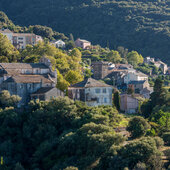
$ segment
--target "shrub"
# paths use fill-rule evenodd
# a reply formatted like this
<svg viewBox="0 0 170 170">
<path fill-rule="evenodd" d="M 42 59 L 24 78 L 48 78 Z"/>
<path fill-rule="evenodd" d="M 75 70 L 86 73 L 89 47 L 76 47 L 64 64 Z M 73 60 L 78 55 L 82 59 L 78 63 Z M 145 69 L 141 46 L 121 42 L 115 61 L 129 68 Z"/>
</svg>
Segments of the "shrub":
<svg viewBox="0 0 170 170">
<path fill-rule="evenodd" d="M 156 145 L 158 149 L 164 145 L 164 142 L 162 138 L 158 137 L 154 137 L 153 139 L 155 140 Z"/>
<path fill-rule="evenodd" d="M 129 122 L 127 129 L 131 134 L 132 138 L 137 138 L 145 135 L 148 129 L 150 129 L 150 125 L 148 123 L 144 118 L 139 116 L 136 116 L 132 118 Z"/>
<path fill-rule="evenodd" d="M 170 145 L 170 132 L 167 132 L 163 134 L 163 139 L 165 143 L 165 144 Z"/>
</svg>

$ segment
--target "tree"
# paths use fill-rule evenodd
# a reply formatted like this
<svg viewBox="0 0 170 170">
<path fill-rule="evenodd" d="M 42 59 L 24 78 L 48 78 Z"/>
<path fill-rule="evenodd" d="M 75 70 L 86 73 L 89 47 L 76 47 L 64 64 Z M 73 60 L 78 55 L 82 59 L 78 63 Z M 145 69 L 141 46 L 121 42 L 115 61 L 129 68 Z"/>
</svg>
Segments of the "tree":
<svg viewBox="0 0 170 170">
<path fill-rule="evenodd" d="M 120 109 L 120 96 L 118 91 L 117 90 L 114 94 L 114 104 L 119 112 Z"/>
<path fill-rule="evenodd" d="M 143 57 L 139 54 L 137 53 L 139 52 L 133 51 L 131 52 L 129 52 L 127 56 L 128 63 L 134 65 L 132 66 L 137 66 L 138 64 L 143 63 Z"/>
<path fill-rule="evenodd" d="M 148 123 L 143 117 L 136 116 L 132 118 L 129 122 L 128 127 L 127 125 L 127 129 L 131 134 L 132 138 L 138 138 L 145 135 L 148 129 L 150 129 L 150 125 Z"/>
<path fill-rule="evenodd" d="M 65 78 L 70 84 L 74 84 L 79 82 L 83 80 L 83 76 L 78 72 L 71 70 L 66 74 Z"/>
<path fill-rule="evenodd" d="M 111 62 L 116 63 L 121 63 L 119 62 L 123 59 L 120 57 L 120 55 L 118 51 L 113 51 L 113 50 L 109 52 L 106 58 Z"/>
<path fill-rule="evenodd" d="M 6 107 L 15 106 L 15 108 L 21 99 L 20 97 L 16 95 L 12 95 L 11 97 L 10 93 L 6 90 L 2 90 L 4 91 L 1 91 L 0 96 L 0 104 L 4 107 Z"/>
<path fill-rule="evenodd" d="M 62 91 L 63 91 L 67 90 L 70 85 L 70 83 L 64 79 L 64 78 L 61 73 L 57 70 L 57 86 L 56 87 Z"/>
<path fill-rule="evenodd" d="M 128 49 L 121 46 L 120 45 L 117 49 L 120 54 L 122 58 L 127 59 Z"/>
<path fill-rule="evenodd" d="M 71 51 L 71 53 L 70 54 L 73 60 L 73 61 L 78 62 L 82 61 L 81 60 L 82 55 L 79 49 L 75 48 Z"/>
<path fill-rule="evenodd" d="M 128 87 L 127 92 L 127 94 L 134 94 L 134 89 L 132 87 Z"/>
<path fill-rule="evenodd" d="M 163 105 L 165 100 L 165 96 L 164 92 L 165 92 L 163 88 L 163 81 L 161 79 L 157 78 L 154 85 L 154 91 L 151 95 L 150 97 L 151 101 L 152 108 L 153 108 L 157 105 Z"/>
<path fill-rule="evenodd" d="M 19 54 L 18 50 L 16 50 L 9 40 L 8 39 L 8 38 L 0 33 L 0 59 L 2 55 L 3 59 L 2 61 L 16 62 L 17 60 L 17 56 L 18 58 Z"/>
</svg>

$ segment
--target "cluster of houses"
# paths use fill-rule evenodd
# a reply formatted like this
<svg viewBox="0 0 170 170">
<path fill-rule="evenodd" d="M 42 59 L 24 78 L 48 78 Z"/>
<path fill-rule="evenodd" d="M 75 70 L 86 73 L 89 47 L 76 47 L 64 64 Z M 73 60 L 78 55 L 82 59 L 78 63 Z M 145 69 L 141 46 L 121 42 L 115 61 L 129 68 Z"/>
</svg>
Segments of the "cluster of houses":
<svg viewBox="0 0 170 170">
<path fill-rule="evenodd" d="M 27 45 L 34 45 L 38 43 L 39 41 L 43 41 L 43 38 L 41 36 L 33 34 L 34 33 L 15 33 L 11 31 L 8 29 L 2 29 L 1 31 L 0 29 L 0 33 L 7 36 L 7 37 L 13 46 L 18 49 L 25 49 Z M 79 38 L 74 42 L 76 47 L 79 47 L 83 49 L 89 49 L 91 46 L 91 42 Z M 60 48 L 64 49 L 66 46 L 65 42 L 62 40 L 54 40 L 50 41 L 50 44 L 56 47 L 56 48 Z"/>
<path fill-rule="evenodd" d="M 152 92 L 152 88 L 150 88 L 148 81 L 148 77 L 142 73 L 138 72 L 130 65 L 119 64 L 115 65 L 114 64 L 110 65 L 109 63 L 105 62 L 93 62 L 94 78 L 87 78 L 83 81 L 76 84 L 72 85 L 68 88 L 68 95 L 71 99 L 75 100 L 79 100 L 85 102 L 89 106 L 110 105 L 111 107 L 113 101 L 112 96 L 114 88 L 119 87 L 123 87 L 122 84 L 126 84 L 126 86 L 134 89 L 135 94 L 131 95 L 124 92 L 120 95 L 121 103 L 121 110 L 130 113 L 134 113 L 138 110 L 139 102 L 138 97 L 148 98 Z M 22 98 L 18 105 L 20 107 L 27 105 L 30 100 L 34 99 L 45 100 L 49 100 L 60 96 L 64 97 L 64 93 L 56 88 L 57 80 L 57 72 L 52 70 L 52 66 L 51 62 L 48 58 L 42 57 L 38 63 L 0 63 L 0 91 L 7 90 L 9 91 L 11 95 L 17 95 Z M 99 81 L 99 79 L 103 79 L 107 77 L 111 77 L 114 81 L 114 85 L 109 85 L 103 82 Z"/>
<path fill-rule="evenodd" d="M 170 74 L 170 68 L 168 68 L 168 65 L 161 61 L 160 60 L 156 61 L 155 60 L 155 59 L 150 57 L 146 57 L 145 59 L 144 57 L 144 63 L 148 64 L 152 64 L 156 66 L 158 68 L 162 70 L 163 74 Z"/>
<path fill-rule="evenodd" d="M 148 76 L 134 69 L 132 65 L 128 64 L 115 64 L 107 62 L 100 61 L 98 62 L 93 62 L 92 64 L 93 78 L 87 78 L 80 82 L 76 84 L 72 85 L 68 88 L 68 95 L 71 99 L 75 100 L 79 100 L 85 102 L 89 106 L 109 105 L 112 106 L 113 100 L 113 90 L 117 89 L 121 91 L 120 98 L 120 107 L 121 111 L 128 113 L 134 113 L 138 111 L 139 106 L 141 99 L 149 99 L 150 95 L 153 91 L 148 82 Z M 21 101 L 19 102 L 18 107 L 21 107 L 28 104 L 29 101 L 33 99 L 45 100 L 49 100 L 60 96 L 64 97 L 64 93 L 56 88 L 57 80 L 57 72 L 52 70 L 52 63 L 48 58 L 42 57 L 38 63 L 0 63 L 0 91 L 7 90 L 9 91 L 11 95 L 17 95 L 21 97 Z M 8 30 L 1 30 L 0 33 L 6 35 L 11 42 L 16 48 L 23 49 L 29 44 L 34 45 L 39 41 L 43 41 L 41 37 L 37 35 L 28 33 L 14 33 Z M 168 72 L 168 68 L 166 64 L 161 61 L 155 61 L 154 58 L 146 57 L 143 62 L 149 64 L 151 63 L 162 70 L 164 74 Z M 75 42 L 75 45 L 83 49 L 88 49 L 91 47 L 91 43 L 89 41 L 78 38 Z M 50 41 L 51 45 L 53 45 L 58 48 L 65 48 L 65 43 L 61 39 L 56 41 Z M 106 79 L 111 80 L 111 85 L 106 84 L 102 81 Z M 130 88 L 133 92 L 132 94 L 128 93 L 127 92 Z"/>
</svg>

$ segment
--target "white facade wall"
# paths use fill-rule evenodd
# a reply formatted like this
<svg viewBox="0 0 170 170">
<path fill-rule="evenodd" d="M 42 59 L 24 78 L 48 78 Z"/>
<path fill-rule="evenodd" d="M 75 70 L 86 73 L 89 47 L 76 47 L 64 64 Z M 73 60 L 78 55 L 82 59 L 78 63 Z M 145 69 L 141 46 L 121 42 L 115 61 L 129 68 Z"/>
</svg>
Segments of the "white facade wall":
<svg viewBox="0 0 170 170">
<path fill-rule="evenodd" d="M 113 91 L 112 87 L 92 87 L 90 88 L 86 88 L 85 91 L 85 100 L 87 105 L 90 106 L 108 105 L 112 106 L 112 89 Z M 97 99 L 95 100 L 90 100 L 92 99 Z"/>
<path fill-rule="evenodd" d="M 137 74 L 133 73 L 135 72 L 131 72 L 127 74 L 124 78 L 124 83 L 129 84 L 130 81 L 135 81 L 148 80 L 148 77 L 146 76 L 141 76 Z"/>
</svg>

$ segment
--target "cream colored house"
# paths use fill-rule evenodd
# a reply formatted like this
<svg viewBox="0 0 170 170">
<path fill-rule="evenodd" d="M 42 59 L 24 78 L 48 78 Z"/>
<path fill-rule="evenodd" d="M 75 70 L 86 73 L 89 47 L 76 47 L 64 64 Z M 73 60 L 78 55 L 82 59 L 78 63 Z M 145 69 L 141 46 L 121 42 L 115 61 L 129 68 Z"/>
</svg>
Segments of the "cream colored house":
<svg viewBox="0 0 170 170">
<path fill-rule="evenodd" d="M 89 106 L 109 105 L 112 106 L 112 95 L 113 87 L 111 86 L 96 80 L 91 78 L 88 78 L 83 81 L 79 83 L 75 84 L 68 88 L 68 94 L 71 99 L 75 100 L 79 100 L 84 102 Z"/>
<path fill-rule="evenodd" d="M 147 80 L 148 82 L 148 76 L 143 73 L 139 72 L 128 72 L 124 77 L 124 83 L 129 84 L 129 82 L 134 81 L 138 81 Z"/>
<path fill-rule="evenodd" d="M 5 30 L 0 30 L 0 34 L 1 32 L 2 34 L 7 36 L 7 37 L 14 46 L 15 47 L 18 49 L 25 49 L 28 44 L 33 45 L 37 44 L 38 42 L 43 41 L 42 37 L 38 35 L 36 35 L 32 33 L 14 33 L 7 29 Z"/>
</svg>

